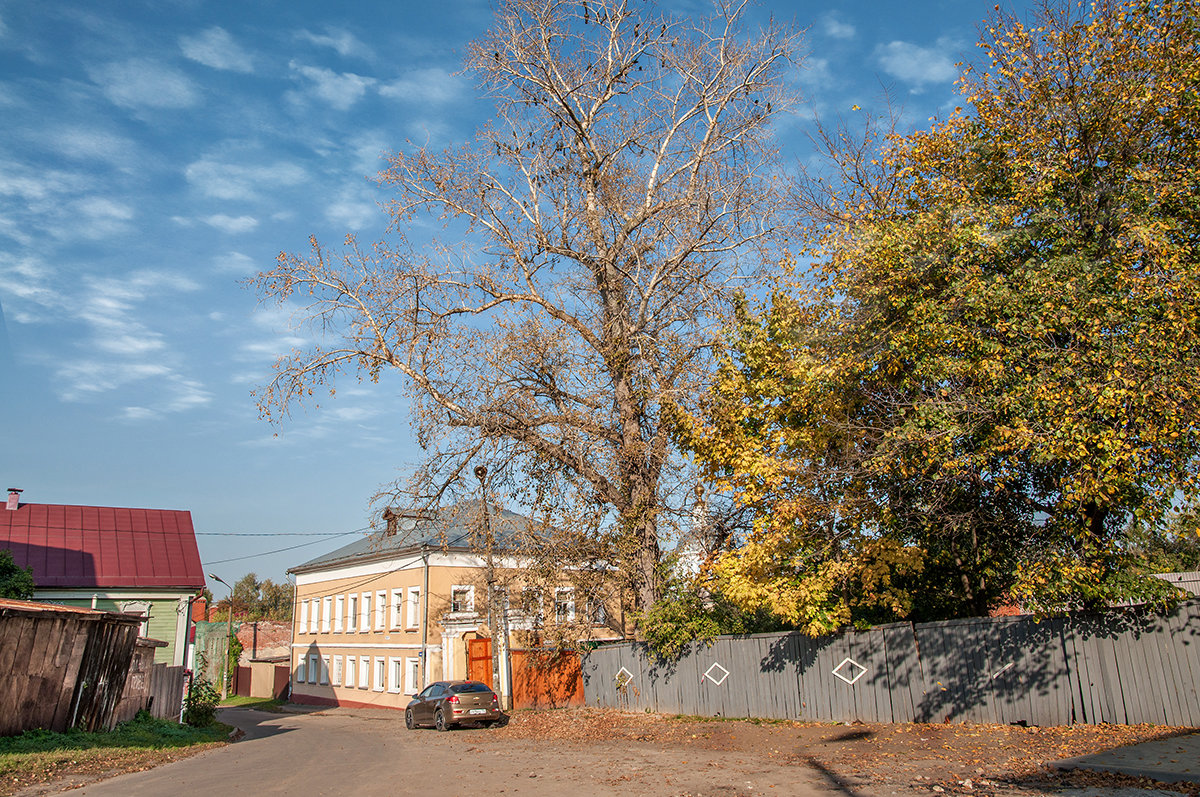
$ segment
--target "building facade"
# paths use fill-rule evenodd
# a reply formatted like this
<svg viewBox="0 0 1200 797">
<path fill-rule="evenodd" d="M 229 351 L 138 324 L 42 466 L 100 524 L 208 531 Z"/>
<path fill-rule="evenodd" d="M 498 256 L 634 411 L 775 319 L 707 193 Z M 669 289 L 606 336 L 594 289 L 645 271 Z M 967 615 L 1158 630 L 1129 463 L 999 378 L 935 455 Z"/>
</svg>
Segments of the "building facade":
<svg viewBox="0 0 1200 797">
<path fill-rule="evenodd" d="M 621 639 L 618 595 L 603 603 L 574 600 L 574 589 L 566 580 L 537 602 L 546 608 L 541 612 L 517 608 L 510 598 L 525 563 L 513 553 L 512 539 L 526 521 L 517 514 L 494 508 L 486 525 L 476 502 L 448 508 L 434 517 L 389 516 L 389 529 L 289 570 L 296 582 L 292 645 L 292 700 L 296 702 L 404 709 L 411 697 L 432 681 L 471 678 L 487 682 L 503 696 L 511 695 L 511 651 L 524 645 L 549 611 L 555 620 L 571 621 L 591 640 Z M 486 546 L 478 529 L 484 525 L 493 530 Z M 495 641 L 495 665 L 490 653 Z M 492 682 L 493 665 L 499 682 Z"/>
</svg>

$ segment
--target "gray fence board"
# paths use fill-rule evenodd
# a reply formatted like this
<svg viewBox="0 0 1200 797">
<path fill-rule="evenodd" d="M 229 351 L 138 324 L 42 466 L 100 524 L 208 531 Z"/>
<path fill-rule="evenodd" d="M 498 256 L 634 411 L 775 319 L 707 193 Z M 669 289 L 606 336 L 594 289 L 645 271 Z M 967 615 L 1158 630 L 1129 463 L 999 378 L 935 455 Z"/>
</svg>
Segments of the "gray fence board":
<svg viewBox="0 0 1200 797">
<path fill-rule="evenodd" d="M 1200 727 L 1200 601 L 1191 601 L 1162 616 L 1143 609 L 1114 611 L 1106 615 L 1076 614 L 1036 622 L 1030 617 L 968 619 L 911 625 L 904 623 L 816 639 L 793 633 L 718 638 L 711 647 L 695 645 L 676 663 L 654 661 L 643 643 L 624 643 L 598 648 L 585 657 L 583 671 L 585 696 L 589 704 L 687 714 L 839 721 L 908 722 L 964 721 L 1048 725 L 1076 723 L 1153 723 Z M 867 669 L 852 685 L 832 673 L 847 657 Z M 729 674 L 720 684 L 707 673 L 718 662 Z M 616 677 L 622 666 L 633 676 L 623 689 L 617 689 Z"/>
</svg>

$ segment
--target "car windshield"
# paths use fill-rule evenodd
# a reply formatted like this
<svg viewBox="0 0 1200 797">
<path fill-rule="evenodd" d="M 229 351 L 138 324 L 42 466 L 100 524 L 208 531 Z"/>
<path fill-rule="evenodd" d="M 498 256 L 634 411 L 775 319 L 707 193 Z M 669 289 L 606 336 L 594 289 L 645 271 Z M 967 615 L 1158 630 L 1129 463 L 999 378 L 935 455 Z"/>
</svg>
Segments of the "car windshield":
<svg viewBox="0 0 1200 797">
<path fill-rule="evenodd" d="M 489 687 L 485 684 L 480 682 L 469 682 L 460 684 L 454 684 L 449 687 L 452 692 L 458 693 L 487 692 L 491 691 Z"/>
</svg>

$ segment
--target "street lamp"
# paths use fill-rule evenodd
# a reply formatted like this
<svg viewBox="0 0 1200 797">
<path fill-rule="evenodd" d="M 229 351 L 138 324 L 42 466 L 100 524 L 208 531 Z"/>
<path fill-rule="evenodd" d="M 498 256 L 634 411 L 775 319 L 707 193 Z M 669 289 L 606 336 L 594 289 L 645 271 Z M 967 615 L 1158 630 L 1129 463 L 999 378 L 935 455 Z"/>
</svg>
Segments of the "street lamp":
<svg viewBox="0 0 1200 797">
<path fill-rule="evenodd" d="M 228 669 L 232 642 L 232 619 L 233 597 L 233 587 L 215 574 L 209 573 L 208 577 L 224 585 L 230 590 L 229 601 L 229 606 L 227 626 L 227 644 L 224 658 L 224 662 L 221 669 L 222 675 L 221 700 L 225 701 L 228 695 L 227 687 L 229 679 Z"/>
</svg>

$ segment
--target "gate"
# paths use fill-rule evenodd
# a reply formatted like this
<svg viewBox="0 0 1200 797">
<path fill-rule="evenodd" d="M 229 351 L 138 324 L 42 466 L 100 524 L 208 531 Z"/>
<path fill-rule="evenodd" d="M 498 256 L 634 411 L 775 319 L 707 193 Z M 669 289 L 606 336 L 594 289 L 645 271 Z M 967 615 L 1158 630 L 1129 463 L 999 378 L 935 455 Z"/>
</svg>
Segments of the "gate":
<svg viewBox="0 0 1200 797">
<path fill-rule="evenodd" d="M 467 640 L 468 660 L 467 675 L 468 679 L 482 682 L 494 689 L 492 682 L 492 663 L 491 642 L 490 638 Z"/>
</svg>

